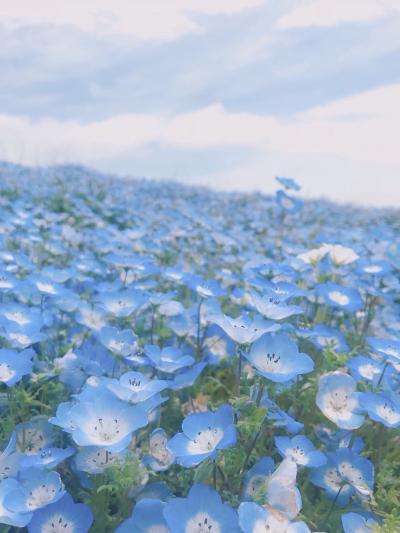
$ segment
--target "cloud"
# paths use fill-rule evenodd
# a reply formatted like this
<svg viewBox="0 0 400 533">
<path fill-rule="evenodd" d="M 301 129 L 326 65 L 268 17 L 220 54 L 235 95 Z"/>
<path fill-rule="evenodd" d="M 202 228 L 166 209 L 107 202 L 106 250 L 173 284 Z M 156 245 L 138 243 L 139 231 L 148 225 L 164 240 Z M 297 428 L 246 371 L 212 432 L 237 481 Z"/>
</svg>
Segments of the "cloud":
<svg viewBox="0 0 400 533">
<path fill-rule="evenodd" d="M 277 28 L 284 29 L 302 28 L 316 26 L 323 26 L 327 27 L 342 23 L 361 22 L 367 22 L 384 16 L 396 11 L 400 11 L 400 5 L 398 0 L 314 0 L 310 3 L 304 3 L 282 17 L 277 22 Z"/>
<path fill-rule="evenodd" d="M 353 175 L 370 180 L 375 175 L 381 187 L 381 176 L 387 173 L 393 176 L 400 171 L 400 154 L 397 141 L 400 136 L 400 110 L 397 104 L 400 98 L 400 83 L 342 99 L 286 118 L 248 113 L 229 112 L 219 103 L 191 112 L 172 115 L 158 115 L 131 113 L 114 116 L 104 120 L 85 123 L 45 119 L 39 120 L 0 114 L 0 157 L 28 164 L 48 164 L 69 161 L 77 161 L 107 168 L 114 166 L 119 157 L 126 158 L 128 153 L 146 149 L 150 160 L 153 145 L 181 152 L 192 152 L 192 157 L 183 159 L 189 174 L 195 175 L 199 158 L 214 153 L 232 148 L 252 151 L 254 164 L 245 158 L 220 172 L 218 179 L 221 186 L 235 185 L 262 187 L 262 166 L 281 174 L 288 171 L 314 176 L 317 170 L 321 180 L 328 175 L 332 177 L 331 189 L 334 196 L 338 183 L 332 175 L 339 173 L 345 188 L 349 186 Z M 217 178 L 208 165 L 209 174 L 199 177 L 206 183 Z M 174 170 L 166 167 L 162 169 L 162 176 L 171 175 Z M 142 158 L 141 171 L 146 175 L 146 166 Z M 131 173 L 136 175 L 136 169 L 132 165 Z M 179 166 L 179 156 L 173 163 Z M 147 172 L 155 171 L 152 164 Z M 393 196 L 386 199 L 392 201 Z"/>
<path fill-rule="evenodd" d="M 26 2 L 26 0 L 14 0 L 10 2 L 0 2 L 0 19 L 3 25 L 10 27 L 41 25 L 72 26 L 82 31 L 104 36 L 118 34 L 141 40 L 171 40 L 192 32 L 202 32 L 202 27 L 197 19 L 197 15 L 230 15 L 261 5 L 264 0 L 128 0 L 84 0 L 80 1 L 50 0 L 35 0 L 35 2 Z"/>
</svg>

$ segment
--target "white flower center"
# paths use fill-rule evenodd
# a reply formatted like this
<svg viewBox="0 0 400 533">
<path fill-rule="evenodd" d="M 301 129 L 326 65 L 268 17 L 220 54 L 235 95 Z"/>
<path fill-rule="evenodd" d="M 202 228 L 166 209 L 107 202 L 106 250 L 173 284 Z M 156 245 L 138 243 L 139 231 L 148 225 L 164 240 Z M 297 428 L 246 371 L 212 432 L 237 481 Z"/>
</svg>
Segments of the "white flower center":
<svg viewBox="0 0 400 533">
<path fill-rule="evenodd" d="M 369 265 L 371 266 L 366 266 L 364 269 L 365 272 L 370 273 L 377 273 L 381 271 L 383 269 L 378 265 Z"/>
<path fill-rule="evenodd" d="M 46 522 L 41 529 L 42 533 L 73 533 L 78 530 L 75 529 L 75 524 L 68 520 L 61 514 L 55 514 L 49 518 Z"/>
<path fill-rule="evenodd" d="M 339 291 L 332 291 L 328 293 L 329 299 L 336 303 L 340 305 L 347 305 L 350 301 L 349 297 Z"/>
<path fill-rule="evenodd" d="M 20 325 L 25 325 L 29 323 L 30 322 L 23 313 L 17 311 L 15 312 L 6 312 L 5 315 L 6 318 L 19 324 Z"/>
<path fill-rule="evenodd" d="M 208 452 L 215 449 L 216 446 L 223 436 L 223 431 L 219 428 L 213 428 L 209 427 L 205 430 L 199 431 L 194 439 L 190 440 L 188 444 L 188 451 L 199 454 Z"/>
<path fill-rule="evenodd" d="M 397 424 L 400 420 L 400 412 L 394 410 L 392 406 L 389 403 L 385 402 L 383 404 L 379 404 L 376 408 L 376 412 L 381 418 L 385 420 L 390 424 Z"/>
<path fill-rule="evenodd" d="M 340 488 L 342 483 L 342 481 L 338 473 L 335 469 L 328 469 L 325 474 L 324 477 L 324 481 L 327 486 L 331 489 L 337 492 Z"/>
<path fill-rule="evenodd" d="M 44 506 L 53 500 L 56 494 L 57 490 L 54 485 L 49 485 L 43 484 L 30 491 L 27 500 L 27 506 L 31 512 L 32 511 Z"/>
<path fill-rule="evenodd" d="M 16 372 L 16 371 L 11 368 L 9 364 L 5 363 L 0 363 L 0 381 L 7 381 L 14 376 L 15 376 Z"/>
<path fill-rule="evenodd" d="M 90 427 L 89 434 L 97 444 L 112 444 L 117 442 L 126 435 L 126 425 L 122 423 L 123 422 L 116 417 L 107 416 L 109 417 L 104 417 L 95 419 L 92 423 Z"/>
<path fill-rule="evenodd" d="M 42 292 L 44 292 L 50 294 L 56 294 L 56 290 L 53 285 L 52 285 L 48 283 L 38 281 L 37 284 L 37 288 Z"/>
<path fill-rule="evenodd" d="M 221 529 L 218 523 L 207 513 L 199 512 L 194 517 L 190 518 L 186 525 L 185 529 L 185 533 L 221 533 Z"/>
</svg>

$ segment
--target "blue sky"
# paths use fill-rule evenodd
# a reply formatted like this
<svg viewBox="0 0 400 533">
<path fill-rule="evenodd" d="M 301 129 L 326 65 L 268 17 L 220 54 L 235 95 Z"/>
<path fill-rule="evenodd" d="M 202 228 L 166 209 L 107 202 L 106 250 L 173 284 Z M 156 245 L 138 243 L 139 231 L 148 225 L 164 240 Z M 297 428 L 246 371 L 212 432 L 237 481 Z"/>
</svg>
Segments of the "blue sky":
<svg viewBox="0 0 400 533">
<path fill-rule="evenodd" d="M 228 189 L 273 191 L 275 175 L 289 175 L 303 184 L 303 195 L 376 205 L 400 205 L 400 7 L 400 0 L 73 0 L 57 0 L 0 0 L 0 66 L 2 74 L 0 97 L 0 158 L 28 164 L 85 163 L 103 170 L 139 176 L 174 179 Z"/>
</svg>

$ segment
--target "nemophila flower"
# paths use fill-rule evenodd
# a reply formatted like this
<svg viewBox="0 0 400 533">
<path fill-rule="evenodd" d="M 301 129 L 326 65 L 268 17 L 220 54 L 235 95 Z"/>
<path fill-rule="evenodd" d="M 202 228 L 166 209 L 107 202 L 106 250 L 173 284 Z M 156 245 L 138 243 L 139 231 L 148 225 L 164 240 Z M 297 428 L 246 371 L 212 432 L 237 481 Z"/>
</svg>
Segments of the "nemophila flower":
<svg viewBox="0 0 400 533">
<path fill-rule="evenodd" d="M 8 498 L 9 494 L 15 493 L 15 491 L 19 490 L 19 483 L 14 479 L 3 479 L 0 484 L 0 524 L 8 525 L 18 527 L 25 527 L 29 523 L 32 518 L 32 512 L 16 512 L 12 510 L 5 505 L 5 499 Z"/>
<path fill-rule="evenodd" d="M 400 395 L 388 391 L 377 394 L 378 393 L 360 393 L 360 403 L 367 412 L 369 417 L 373 420 L 381 423 L 387 427 L 394 428 L 400 426 Z"/>
<path fill-rule="evenodd" d="M 10 322 L 6 325 L 4 325 L 4 332 L 0 335 L 6 338 L 10 345 L 14 348 L 23 350 L 29 347 L 38 342 L 43 341 L 47 339 L 47 335 L 44 333 L 38 330 L 33 326 L 20 326 L 14 322 Z"/>
<path fill-rule="evenodd" d="M 121 356 L 128 356 L 137 351 L 138 350 L 137 337 L 132 330 L 126 330 L 120 331 L 116 328 L 107 326 L 101 329 L 99 333 L 99 339 L 105 347 L 115 354 Z"/>
<path fill-rule="evenodd" d="M 375 276 L 377 277 L 384 276 L 391 273 L 392 268 L 389 262 L 385 260 L 367 260 L 363 259 L 358 262 L 357 267 L 357 271 L 361 274 L 366 274 L 370 276 Z"/>
<path fill-rule="evenodd" d="M 177 463 L 187 467 L 192 467 L 197 465 L 205 459 L 209 458 L 213 459 L 217 456 L 218 450 L 227 448 L 233 446 L 236 442 L 236 429 L 234 425 L 233 412 L 231 406 L 224 404 L 214 412 L 209 411 L 191 414 L 184 419 L 182 423 L 182 428 L 183 432 L 177 434 L 168 441 L 167 447 L 176 457 Z"/>
<path fill-rule="evenodd" d="M 338 352 L 345 352 L 350 350 L 347 343 L 345 337 L 342 332 L 335 328 L 330 327 L 323 324 L 318 324 L 314 326 L 310 339 L 319 349 L 331 348 Z"/>
<path fill-rule="evenodd" d="M 386 339 L 375 338 L 371 337 L 367 337 L 368 343 L 374 351 L 380 354 L 385 357 L 390 361 L 398 363 L 400 362 L 400 340 Z"/>
<path fill-rule="evenodd" d="M 22 454 L 16 451 L 16 434 L 17 433 L 13 432 L 7 445 L 4 450 L 0 454 L 0 486 L 2 481 L 8 478 L 18 477 L 17 476 L 20 466 L 21 459 L 24 458 Z"/>
<path fill-rule="evenodd" d="M 346 287 L 330 282 L 318 285 L 316 288 L 317 293 L 323 300 L 327 304 L 347 312 L 354 313 L 362 308 L 362 301 L 358 291 L 355 289 Z"/>
<path fill-rule="evenodd" d="M 143 463 L 151 468 L 155 472 L 167 470 L 174 461 L 175 458 L 173 454 L 167 447 L 168 438 L 164 429 L 160 428 L 156 428 L 150 435 L 149 440 L 149 455 L 146 455 L 143 459 Z"/>
<path fill-rule="evenodd" d="M 162 372 L 173 373 L 183 368 L 193 365 L 194 359 L 191 355 L 183 354 L 181 349 L 170 346 L 161 349 L 159 346 L 153 345 L 145 345 L 144 351 L 150 362 L 153 367 Z"/>
<path fill-rule="evenodd" d="M 168 388 L 168 382 L 164 380 L 151 379 L 139 372 L 130 371 L 123 374 L 118 381 L 114 380 L 106 386 L 107 388 L 120 399 L 133 403 L 137 403 L 142 402 L 150 398 L 156 394 Z"/>
<path fill-rule="evenodd" d="M 205 279 L 199 276 L 190 274 L 186 274 L 184 278 L 185 284 L 197 293 L 202 299 L 206 299 L 212 297 L 216 297 L 222 295 L 223 291 L 219 284 L 215 280 Z"/>
<path fill-rule="evenodd" d="M 285 334 L 278 334 L 274 335 L 267 333 L 253 343 L 249 352 L 243 352 L 243 354 L 262 376 L 275 382 L 287 382 L 299 375 L 311 372 L 314 367 L 313 360 L 306 354 L 299 352 L 296 344 Z"/>
<path fill-rule="evenodd" d="M 185 311 L 185 309 L 181 302 L 174 300 L 171 300 L 163 302 L 159 305 L 157 312 L 158 311 L 159 315 L 170 317 L 170 316 L 174 316 L 179 315 Z"/>
<path fill-rule="evenodd" d="M 54 427 L 48 422 L 47 417 L 42 416 L 32 417 L 30 421 L 18 424 L 15 428 L 16 440 L 16 449 L 26 455 L 34 455 L 39 453 L 44 448 L 52 447 L 54 443 Z"/>
<path fill-rule="evenodd" d="M 63 286 L 57 283 L 53 280 L 45 276 L 39 275 L 32 275 L 29 279 L 29 283 L 34 287 L 44 296 L 55 296 L 61 294 L 64 289 Z"/>
<path fill-rule="evenodd" d="M 28 526 L 28 533 L 86 533 L 89 531 L 93 521 L 93 515 L 89 506 L 82 503 L 75 503 L 70 495 L 67 493 L 58 501 L 38 510 L 34 514 L 32 519 Z"/>
<path fill-rule="evenodd" d="M 284 437 L 279 436 L 275 437 L 275 444 L 280 454 L 284 458 L 292 458 L 298 465 L 302 466 L 315 467 L 320 466 L 326 462 L 326 457 L 321 451 L 317 450 L 312 442 L 305 436 L 301 435 L 298 435 L 292 438 Z"/>
<path fill-rule="evenodd" d="M 171 532 L 178 533 L 240 533 L 238 522 L 237 512 L 228 505 L 223 503 L 218 493 L 209 486 L 200 484 L 192 486 L 186 498 L 172 498 L 165 505 L 163 513 L 168 526 Z"/>
<path fill-rule="evenodd" d="M 5 325 L 7 321 L 15 323 L 20 327 L 29 327 L 35 329 L 40 330 L 43 325 L 43 320 L 41 310 L 12 302 L 0 305 L 0 324 L 5 318 Z"/>
<path fill-rule="evenodd" d="M 271 508 L 265 508 L 253 502 L 242 502 L 238 508 L 239 520 L 239 524 L 243 532 L 244 533 L 310 533 L 308 526 L 303 522 L 295 522 L 291 523 L 289 519 L 283 514 Z"/>
<path fill-rule="evenodd" d="M 381 364 L 377 361 L 367 356 L 360 355 L 350 358 L 347 363 L 347 366 L 350 370 L 353 377 L 357 380 L 363 380 L 369 382 L 373 382 L 375 377 L 382 375 L 383 368 Z"/>
<path fill-rule="evenodd" d="M 357 513 L 351 512 L 342 515 L 341 518 L 342 525 L 345 533 L 372 533 L 374 530 L 374 526 L 377 525 L 377 522 L 371 518 L 367 518 Z"/>
<path fill-rule="evenodd" d="M 301 186 L 292 178 L 282 177 L 278 177 L 278 175 L 275 179 L 283 186 L 287 189 L 290 189 L 295 191 L 299 191 L 301 190 Z"/>
<path fill-rule="evenodd" d="M 301 495 L 296 485 L 297 469 L 297 465 L 290 457 L 283 460 L 269 479 L 265 495 L 267 504 L 277 511 L 281 513 L 291 521 L 298 515 L 302 507 Z"/>
<path fill-rule="evenodd" d="M 276 191 L 276 200 L 278 205 L 282 210 L 287 212 L 293 214 L 299 211 L 303 206 L 302 201 L 294 197 L 289 195 L 281 190 Z"/>
<path fill-rule="evenodd" d="M 277 403 L 270 399 L 266 393 L 261 400 L 260 405 L 267 407 L 266 419 L 272 422 L 273 426 L 279 428 L 285 429 L 289 434 L 295 434 L 302 430 L 305 424 L 299 422 L 294 419 L 286 412 L 277 405 Z"/>
<path fill-rule="evenodd" d="M 113 465 L 123 464 L 128 452 L 127 448 L 119 452 L 108 451 L 106 448 L 94 446 L 86 446 L 79 449 L 78 453 L 74 456 L 73 463 L 78 471 L 81 471 L 92 475 L 103 474 L 106 468 Z"/>
<path fill-rule="evenodd" d="M 88 393 L 85 397 L 64 412 L 57 411 L 57 418 L 50 419 L 51 423 L 56 424 L 60 423 L 64 429 L 70 432 L 74 442 L 80 446 L 101 446 L 110 451 L 119 452 L 129 445 L 134 431 L 147 425 L 148 420 L 146 412 L 138 406 L 133 406 L 113 397 L 112 394 L 97 393 L 95 388 L 92 393 Z"/>
<path fill-rule="evenodd" d="M 267 293 L 261 296 L 255 291 L 250 291 L 249 298 L 250 302 L 257 310 L 260 313 L 269 319 L 277 320 L 281 320 L 297 314 L 303 313 L 303 310 L 300 306 L 288 304 L 285 300 L 282 300 L 273 293 L 274 292 Z"/>
<path fill-rule="evenodd" d="M 0 270 L 0 292 L 5 293 L 9 292 L 10 291 L 15 288 L 18 282 L 15 278 L 15 277 L 10 274 Z"/>
<path fill-rule="evenodd" d="M 327 497 L 334 500 L 340 505 L 346 505 L 353 495 L 361 499 L 366 499 L 372 494 L 374 481 L 374 469 L 373 465 L 368 459 L 361 457 L 352 450 L 345 448 L 341 448 L 335 452 L 327 452 L 327 464 L 312 470 L 310 474 L 310 479 L 313 484 L 324 489 Z"/>
<path fill-rule="evenodd" d="M 64 485 L 59 474 L 54 471 L 48 471 L 37 468 L 31 468 L 21 472 L 18 486 L 4 497 L 4 503 L 5 507 L 16 513 L 26 513 L 35 511 L 59 500 L 65 493 Z"/>
<path fill-rule="evenodd" d="M 171 390 L 179 390 L 193 385 L 207 365 L 207 362 L 199 362 L 186 369 L 181 370 L 174 375 L 173 379 L 169 381 L 168 386 Z"/>
<path fill-rule="evenodd" d="M 21 469 L 24 469 L 34 467 L 40 467 L 53 468 L 66 459 L 72 456 L 75 452 L 74 448 L 69 447 L 67 448 L 44 448 L 37 454 L 33 454 L 22 458 L 20 463 Z"/>
<path fill-rule="evenodd" d="M 233 318 L 220 312 L 209 317 L 210 322 L 217 324 L 233 341 L 239 344 L 243 344 L 252 343 L 265 333 L 279 329 L 275 324 L 266 322 L 259 317 L 251 318 L 249 315 L 245 314 L 237 318 Z"/>
<path fill-rule="evenodd" d="M 148 296 L 143 292 L 137 289 L 126 289 L 122 291 L 109 293 L 109 292 L 97 295 L 97 299 L 108 313 L 116 317 L 127 317 L 135 312 L 147 302 Z"/>
<path fill-rule="evenodd" d="M 103 307 L 91 305 L 83 301 L 79 306 L 75 315 L 75 318 L 77 322 L 96 332 L 98 332 L 107 325 L 106 313 Z"/>
<path fill-rule="evenodd" d="M 275 467 L 274 460 L 270 457 L 263 457 L 250 468 L 244 477 L 243 500 L 249 500 L 254 499 L 265 493 L 268 478 L 272 473 Z"/>
<path fill-rule="evenodd" d="M 0 349 L 0 382 L 5 383 L 9 388 L 21 380 L 23 376 L 27 375 L 32 373 L 32 368 L 33 366 L 32 359 L 34 355 L 34 351 L 29 349 L 19 352 L 11 349 Z"/>
<path fill-rule="evenodd" d="M 356 392 L 356 381 L 349 375 L 343 372 L 335 371 L 323 375 L 319 380 L 319 386 L 316 398 L 316 404 L 327 418 L 336 424 L 339 428 L 351 430 L 359 428 L 362 424 L 364 420 L 364 416 L 360 414 L 359 396 Z"/>
<path fill-rule="evenodd" d="M 325 255 L 329 254 L 332 261 L 336 266 L 348 265 L 356 261 L 359 257 L 352 248 L 345 247 L 341 245 L 323 244 L 320 248 L 315 248 L 311 250 L 298 255 L 299 258 L 304 262 L 308 264 L 316 263 L 322 259 Z"/>
<path fill-rule="evenodd" d="M 339 448 L 350 448 L 357 453 L 361 452 L 365 445 L 364 440 L 360 437 L 354 437 L 352 430 L 334 430 L 329 426 L 322 424 L 318 424 L 314 430 L 315 434 L 328 450 L 335 450 Z"/>
<path fill-rule="evenodd" d="M 126 520 L 116 529 L 116 533 L 170 533 L 170 530 L 164 517 L 163 513 L 166 503 L 157 499 L 148 499 L 144 498 L 137 502 L 130 518 Z"/>
</svg>

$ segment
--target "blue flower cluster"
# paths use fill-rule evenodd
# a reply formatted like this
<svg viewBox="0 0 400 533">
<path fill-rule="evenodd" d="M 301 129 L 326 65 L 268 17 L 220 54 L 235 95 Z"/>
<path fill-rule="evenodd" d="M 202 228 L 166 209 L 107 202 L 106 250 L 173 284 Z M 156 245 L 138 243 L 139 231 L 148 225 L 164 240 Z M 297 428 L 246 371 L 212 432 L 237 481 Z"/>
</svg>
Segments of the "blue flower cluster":
<svg viewBox="0 0 400 533">
<path fill-rule="evenodd" d="M 298 196 L 301 187 L 291 178 L 279 177 L 276 197 L 217 192 L 143 180 L 126 181 L 75 166 L 36 169 L 0 164 L 0 440 L 0 524 L 35 533 L 135 532 L 152 533 L 304 533 L 313 531 L 344 532 L 400 531 L 400 509 L 383 503 L 400 471 L 399 439 L 400 417 L 400 247 L 399 212 L 336 206 L 325 201 L 303 203 Z M 386 482 L 385 472 L 394 476 Z"/>
</svg>

